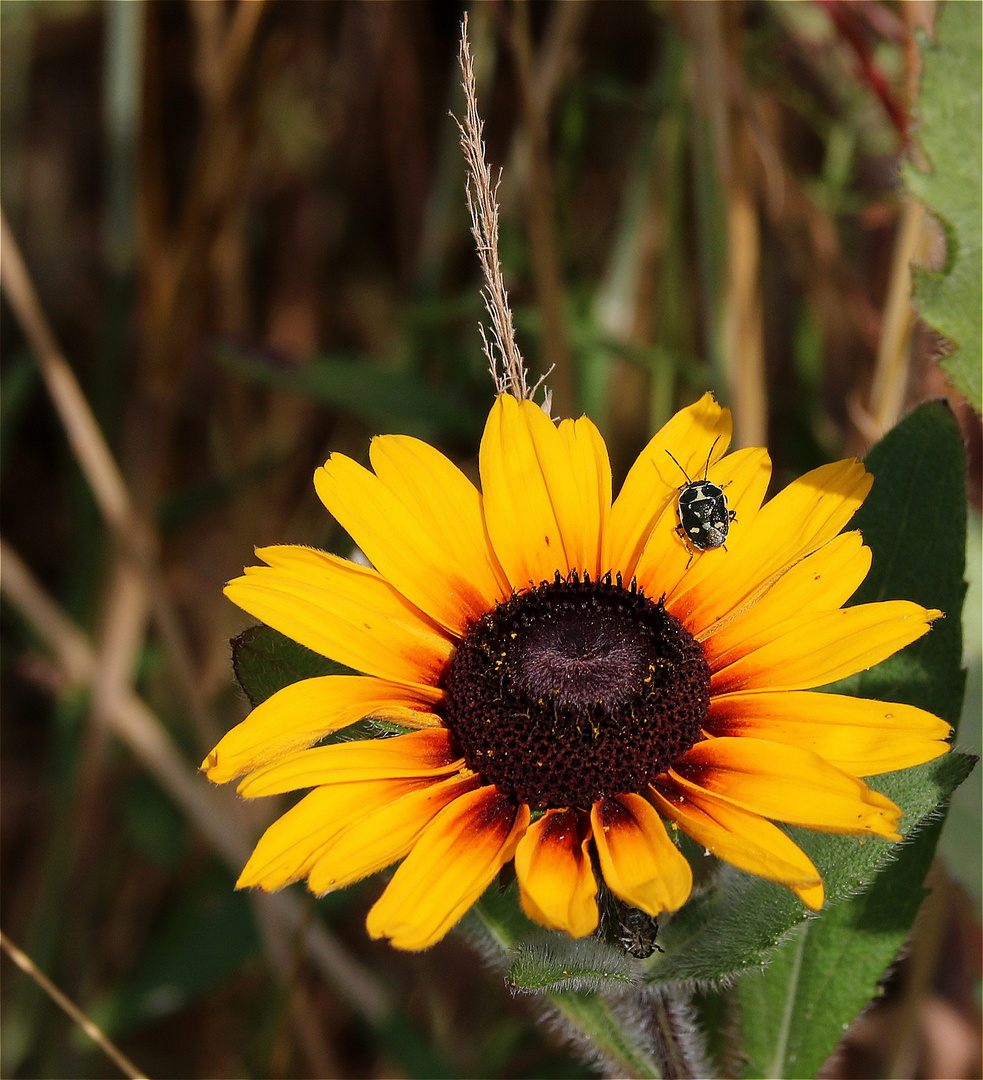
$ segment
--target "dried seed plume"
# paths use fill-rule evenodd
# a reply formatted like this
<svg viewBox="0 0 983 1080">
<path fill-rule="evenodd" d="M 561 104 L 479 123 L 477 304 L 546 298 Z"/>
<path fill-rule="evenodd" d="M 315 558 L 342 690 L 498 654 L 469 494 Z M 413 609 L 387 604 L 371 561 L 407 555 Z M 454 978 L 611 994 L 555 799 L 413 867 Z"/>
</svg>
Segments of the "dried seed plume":
<svg viewBox="0 0 983 1080">
<path fill-rule="evenodd" d="M 497 391 L 509 393 L 520 399 L 532 399 L 542 384 L 546 375 L 530 388 L 525 364 L 516 342 L 513 322 L 499 257 L 499 210 L 497 194 L 502 172 L 494 180 L 485 156 L 482 121 L 477 104 L 474 72 L 467 31 L 467 17 L 465 13 L 462 26 L 459 60 L 466 103 L 466 110 L 463 122 L 454 117 L 460 132 L 460 139 L 467 166 L 466 194 L 472 231 L 484 278 L 482 294 L 492 325 L 490 341 L 483 326 L 479 325 L 484 351 Z M 544 411 L 550 413 L 550 392 L 545 390 Z"/>
</svg>

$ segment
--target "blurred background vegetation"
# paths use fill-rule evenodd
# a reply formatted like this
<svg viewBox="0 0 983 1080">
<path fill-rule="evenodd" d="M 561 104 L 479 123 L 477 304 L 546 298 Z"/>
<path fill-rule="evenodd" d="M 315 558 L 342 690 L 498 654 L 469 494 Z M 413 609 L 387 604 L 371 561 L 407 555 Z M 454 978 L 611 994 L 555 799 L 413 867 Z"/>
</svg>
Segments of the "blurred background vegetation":
<svg viewBox="0 0 983 1080">
<path fill-rule="evenodd" d="M 317 902 L 295 887 L 273 904 L 231 889 L 250 840 L 275 813 L 271 800 L 247 806 L 193 774 L 204 753 L 247 709 L 231 678 L 228 641 L 247 621 L 220 593 L 261 543 L 296 542 L 351 553 L 312 491 L 312 470 L 334 449 L 364 459 L 371 434 L 402 431 L 432 440 L 475 476 L 477 441 L 493 392 L 476 328 L 483 315 L 453 111 L 463 110 L 456 59 L 463 4 L 243 0 L 3 0 L 0 201 L 28 275 L 5 235 L 2 364 L 2 919 L 3 930 L 151 1077 L 591 1076 L 530 1020 L 530 1009 L 454 937 L 420 956 L 368 941 L 362 923 L 378 879 Z M 736 445 L 768 444 L 778 485 L 818 463 L 864 450 L 918 402 L 948 396 L 963 425 L 968 451 L 971 601 L 966 621 L 970 687 L 960 745 L 978 750 L 980 718 L 980 420 L 939 373 L 940 338 L 909 314 L 906 273 L 911 258 L 942 264 L 942 235 L 914 213 L 899 183 L 900 163 L 917 159 L 918 34 L 931 33 L 937 5 L 924 1 L 501 2 L 468 9 L 490 161 L 502 168 L 502 253 L 521 346 L 536 375 L 548 369 L 558 414 L 590 413 L 608 439 L 617 479 L 656 427 L 708 387 L 735 410 Z M 980 1076 L 980 800 L 978 776 L 957 799 L 916 938 L 876 1007 L 852 1030 L 829 1076 Z M 6 1077 L 114 1076 L 108 1059 L 4 956 L 0 1069 Z M 78 401 L 54 407 L 36 358 L 58 362 L 47 324 L 81 387 L 121 473 L 94 445 Z"/>
</svg>

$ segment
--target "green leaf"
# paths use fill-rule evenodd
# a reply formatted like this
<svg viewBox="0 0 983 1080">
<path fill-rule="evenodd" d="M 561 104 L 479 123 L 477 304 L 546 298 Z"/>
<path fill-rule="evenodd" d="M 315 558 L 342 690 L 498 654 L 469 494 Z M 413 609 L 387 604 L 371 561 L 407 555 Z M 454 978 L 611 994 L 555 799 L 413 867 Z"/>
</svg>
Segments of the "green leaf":
<svg viewBox="0 0 983 1080">
<path fill-rule="evenodd" d="M 771 958 L 764 974 L 741 981 L 739 991 L 748 1076 L 779 1077 L 815 1075 L 851 1021 L 875 995 L 880 978 L 904 942 L 925 894 L 923 883 L 935 851 L 950 794 L 974 766 L 972 757 L 955 752 L 928 765 L 874 778 L 871 784 L 905 809 L 902 831 L 913 838 L 898 848 L 876 840 L 865 845 L 865 857 L 876 862 L 857 878 L 863 892 L 836 902 L 859 866 L 842 837 L 833 846 L 821 840 L 822 856 L 802 833 L 802 845 L 822 867 L 832 898 L 820 918 L 803 923 Z M 925 706 L 954 723 L 959 717 L 963 687 L 960 613 L 964 590 L 965 501 L 961 436 L 949 410 L 934 403 L 919 410 L 887 435 L 870 453 L 867 464 L 875 476 L 875 486 L 856 521 L 875 554 L 873 568 L 854 602 L 868 602 L 900 596 L 943 607 L 948 614 L 931 632 L 885 664 L 844 681 L 837 689 Z M 841 859 L 830 863 L 838 848 Z"/>
<path fill-rule="evenodd" d="M 469 446 L 473 445 L 484 423 L 484 414 L 454 389 L 432 385 L 411 371 L 389 369 L 367 359 L 323 357 L 297 368 L 275 365 L 268 358 L 223 345 L 218 351 L 220 361 L 252 381 L 300 396 L 354 416 L 382 431 L 411 434 L 423 437 L 438 435 L 454 438 Z"/>
<path fill-rule="evenodd" d="M 236 679 L 254 708 L 280 689 L 300 680 L 329 674 L 350 673 L 347 668 L 305 647 L 266 625 L 258 625 L 246 629 L 231 641 L 233 666 Z"/>
<path fill-rule="evenodd" d="M 874 477 L 873 489 L 850 526 L 859 528 L 874 554 L 872 568 L 851 603 L 864 603 L 901 598 L 943 611 L 944 617 L 935 621 L 929 633 L 882 664 L 833 685 L 830 690 L 883 700 L 900 701 L 927 709 L 956 726 L 960 716 L 965 679 L 962 663 L 961 611 L 965 593 L 966 502 L 963 442 L 960 428 L 946 404 L 937 402 L 924 405 L 894 428 L 870 452 L 865 463 Z"/>
<path fill-rule="evenodd" d="M 36 389 L 38 381 L 39 369 L 31 353 L 27 349 L 14 352 L 0 381 L 0 462 L 6 464 L 8 460 L 8 449 L 11 445 Z"/>
<path fill-rule="evenodd" d="M 978 512 L 972 512 L 968 517 L 966 570 L 968 587 L 963 613 L 963 660 L 968 673 L 958 738 L 960 745 L 968 752 L 983 756 L 983 522 Z M 951 876 L 957 880 L 979 907 L 983 905 L 983 847 L 980 842 L 983 825 L 983 771 L 978 768 L 954 795 L 939 849 Z"/>
<path fill-rule="evenodd" d="M 118 815 L 123 830 L 139 852 L 165 873 L 173 872 L 186 854 L 188 834 L 188 822 L 168 796 L 149 777 L 133 776 L 125 785 L 120 793 Z"/>
<path fill-rule="evenodd" d="M 961 436 L 952 416 L 944 406 L 933 404 L 921 408 L 890 433 L 869 455 L 868 464 L 875 477 L 874 488 L 857 520 L 874 552 L 873 567 L 855 602 L 905 597 L 946 610 L 949 617 L 935 623 L 931 632 L 885 664 L 840 683 L 835 689 L 928 707 L 953 723 L 958 716 L 962 690 L 959 613 L 963 594 L 964 492 Z M 724 866 L 710 888 L 663 925 L 660 940 L 667 952 L 650 960 L 648 978 L 655 983 L 687 980 L 713 986 L 766 963 L 775 948 L 806 916 L 802 905 L 788 890 Z M 901 846 L 885 841 L 788 829 L 823 873 L 828 899 L 823 919 L 859 890 L 866 890 L 889 868 L 921 864 L 935 845 L 936 833 L 927 827 L 971 768 L 974 760 L 956 752 L 924 765 L 874 778 L 870 783 L 903 807 L 901 834 L 914 840 Z M 898 909 L 897 939 L 882 950 L 879 971 L 884 969 L 903 937 L 911 920 Z M 840 1017 L 839 1023 L 851 1021 L 852 1014 Z"/>
<path fill-rule="evenodd" d="M 829 903 L 820 917 L 803 922 L 769 959 L 765 971 L 741 981 L 739 987 L 743 1041 L 748 1060 L 745 1076 L 772 1077 L 814 1076 L 853 1020 L 876 994 L 880 979 L 903 944 L 926 893 L 923 885 L 943 823 L 943 816 L 937 812 L 924 817 L 911 842 L 886 851 L 888 857 L 869 888 L 857 896 Z M 955 753 L 944 759 L 951 783 L 961 782 L 973 767 L 974 759 Z"/>
<path fill-rule="evenodd" d="M 920 101 L 920 141 L 932 170 L 925 174 L 912 167 L 905 168 L 905 179 L 910 190 L 942 221 L 948 241 L 948 265 L 940 272 L 916 269 L 914 299 L 921 316 L 958 348 L 941 362 L 956 384 L 980 410 L 983 406 L 983 379 L 981 361 L 981 4 L 950 0 L 941 7 L 935 42 L 925 43 Z"/>
</svg>

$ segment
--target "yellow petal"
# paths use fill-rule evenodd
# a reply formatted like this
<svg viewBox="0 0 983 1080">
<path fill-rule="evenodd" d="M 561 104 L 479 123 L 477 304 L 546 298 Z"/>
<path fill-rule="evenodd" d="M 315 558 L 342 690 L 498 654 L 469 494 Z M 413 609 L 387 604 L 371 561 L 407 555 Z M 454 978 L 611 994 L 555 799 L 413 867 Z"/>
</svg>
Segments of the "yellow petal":
<svg viewBox="0 0 983 1080">
<path fill-rule="evenodd" d="M 815 911 L 823 905 L 823 887 L 819 872 L 801 849 L 781 830 L 761 817 L 715 799 L 690 787 L 684 791 L 673 787 L 669 778 L 664 789 L 652 788 L 653 803 L 661 814 L 675 822 L 699 844 L 712 854 L 748 872 L 790 887 Z"/>
<path fill-rule="evenodd" d="M 346 886 L 390 865 L 407 854 L 423 831 L 444 807 L 477 787 L 479 782 L 473 774 L 454 776 L 406 794 L 399 799 L 378 808 L 340 829 L 322 850 L 310 871 L 308 885 L 313 893 L 322 895 Z"/>
<path fill-rule="evenodd" d="M 454 650 L 451 640 L 375 571 L 313 549 L 293 546 L 259 548 L 256 555 L 270 565 L 247 567 L 244 575 L 227 584 L 225 594 L 242 609 L 299 643 L 338 662 L 368 674 L 397 681 L 435 685 Z"/>
<path fill-rule="evenodd" d="M 611 509 L 612 495 L 612 477 L 606 446 L 598 430 L 589 418 L 583 417 L 576 420 L 564 419 L 557 430 L 566 455 L 566 463 L 561 461 L 553 477 L 549 478 L 550 490 L 559 517 L 569 568 L 588 572 L 595 580 L 608 569 L 603 563 L 603 542 Z"/>
<path fill-rule="evenodd" d="M 776 692 L 753 692 L 713 697 L 705 729 L 715 737 L 752 737 L 795 746 L 814 752 L 834 766 L 855 776 L 870 776 L 921 764 L 948 752 L 949 723 L 923 710 L 909 705 L 805 691 Z"/>
<path fill-rule="evenodd" d="M 772 640 L 755 648 L 712 675 L 710 692 L 714 695 L 751 689 L 774 690 L 806 689 L 827 684 L 873 666 L 922 636 L 941 612 L 925 609 L 909 601 L 884 601 L 837 610 L 821 615 L 790 619 L 774 628 Z"/>
<path fill-rule="evenodd" d="M 678 761 L 668 775 L 679 790 L 698 798 L 700 789 L 754 814 L 822 831 L 876 835 L 895 840 L 900 839 L 896 829 L 902 812 L 895 804 L 857 778 L 839 770 L 809 750 L 752 738 L 717 738 L 696 744 Z"/>
<path fill-rule="evenodd" d="M 205 759 L 201 768 L 213 782 L 222 783 L 276 760 L 296 750 L 310 746 L 324 736 L 370 715 L 414 727 L 435 726 L 440 722 L 431 710 L 443 693 L 435 687 L 411 687 L 367 676 L 330 675 L 300 681 L 282 688 L 254 709 L 245 720 L 229 731 Z"/>
<path fill-rule="evenodd" d="M 675 910 L 685 902 L 692 888 L 692 873 L 689 864 L 671 841 L 661 820 L 652 805 L 639 795 L 624 794 L 596 801 L 591 812 L 591 821 L 600 867 L 607 885 L 621 900 L 654 916 L 665 910 Z"/>
<path fill-rule="evenodd" d="M 840 535 L 790 568 L 760 596 L 697 635 L 703 645 L 706 658 L 713 670 L 721 669 L 732 661 L 773 640 L 790 617 L 798 620 L 840 608 L 853 594 L 865 578 L 871 563 L 871 550 L 865 547 L 858 531 Z"/>
<path fill-rule="evenodd" d="M 481 895 L 502 866 L 510 859 L 529 822 L 529 807 L 515 804 L 491 785 L 465 794 L 444 808 L 424 831 L 367 917 L 367 927 L 372 938 L 388 937 L 395 947 L 410 950 L 425 949 L 443 937 Z"/>
<path fill-rule="evenodd" d="M 688 607 L 686 596 L 692 581 L 705 577 L 720 560 L 729 557 L 730 538 L 725 546 L 703 552 L 696 551 L 676 532 L 679 525 L 678 494 L 670 503 L 654 526 L 637 562 L 635 574 L 643 591 L 651 597 L 665 596 L 667 608 L 677 617 L 688 622 Z M 766 451 L 758 448 L 749 448 L 724 457 L 709 469 L 709 479 L 725 489 L 729 509 L 737 515 L 729 528 L 736 538 L 753 520 L 765 495 L 770 477 L 770 460 Z"/>
<path fill-rule="evenodd" d="M 601 567 L 601 538 L 610 506 L 611 489 L 610 468 L 603 440 L 590 420 L 564 421 L 558 429 L 537 405 L 503 394 L 498 397 L 488 418 L 479 453 L 485 519 L 492 545 L 513 587 L 519 591 L 575 570 L 597 576 Z"/>
<path fill-rule="evenodd" d="M 788 567 L 829 541 L 844 528 L 868 494 L 873 479 L 859 462 L 848 460 L 822 466 L 796 480 L 763 506 L 746 529 L 734 533 L 733 543 L 728 542 L 728 558 L 716 562 L 713 573 L 706 576 L 687 595 L 687 625 L 697 632 L 741 605 Z"/>
<path fill-rule="evenodd" d="M 379 436 L 370 443 L 370 461 L 378 477 L 412 509 L 420 521 L 428 524 L 448 554 L 489 602 L 507 599 L 510 592 L 509 582 L 492 549 L 486 533 L 481 494 L 465 474 L 439 452 L 421 440 L 405 436 Z"/>
<path fill-rule="evenodd" d="M 409 779 L 387 780 L 332 785 L 315 789 L 268 827 L 256 846 L 237 882 L 236 888 L 258 886 L 267 891 L 273 891 L 307 876 L 325 846 L 340 829 L 378 808 L 396 801 L 409 792 L 433 785 L 431 780 Z"/>
<path fill-rule="evenodd" d="M 493 557 L 486 543 L 478 493 L 470 482 L 447 458 L 418 440 L 392 436 L 372 442 L 373 465 L 379 462 L 388 483 L 343 454 L 333 454 L 314 475 L 315 489 L 327 509 L 344 527 L 377 570 L 398 591 L 452 634 L 459 635 L 509 593 L 496 580 Z"/>
<path fill-rule="evenodd" d="M 678 489 L 687 479 L 701 479 L 709 459 L 711 466 L 726 453 L 732 434 L 732 421 L 730 411 L 719 406 L 709 392 L 694 404 L 676 413 L 650 441 L 630 469 L 611 512 L 606 543 L 606 567 L 614 573 L 621 572 L 626 582 L 634 576 L 637 559 L 655 523 L 667 507 L 674 503 Z M 671 460 L 670 453 L 678 460 L 680 468 Z"/>
<path fill-rule="evenodd" d="M 390 778 L 434 777 L 458 770 L 463 763 L 451 750 L 450 734 L 444 727 L 380 739 L 368 739 L 300 750 L 250 774 L 239 784 L 238 793 L 249 798 L 282 793 L 332 783 L 347 783 Z"/>
<path fill-rule="evenodd" d="M 563 931 L 576 938 L 592 933 L 598 925 L 597 886 L 591 867 L 589 848 L 591 829 L 586 815 L 574 809 L 549 810 L 526 830 L 515 851 L 515 866 L 523 909 L 529 917 L 549 928 Z"/>
</svg>

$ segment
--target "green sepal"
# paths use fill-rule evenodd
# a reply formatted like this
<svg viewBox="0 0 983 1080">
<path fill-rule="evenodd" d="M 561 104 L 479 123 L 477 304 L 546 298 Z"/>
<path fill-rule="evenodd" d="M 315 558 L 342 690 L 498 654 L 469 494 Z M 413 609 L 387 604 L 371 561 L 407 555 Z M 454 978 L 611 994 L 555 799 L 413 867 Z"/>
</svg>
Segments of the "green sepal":
<svg viewBox="0 0 983 1080">
<path fill-rule="evenodd" d="M 574 939 L 560 933 L 542 933 L 518 943 L 514 948 L 507 976 L 508 985 L 515 991 L 527 993 L 559 992 L 581 992 L 600 993 L 617 986 L 628 987 L 637 983 L 636 966 L 625 951 L 594 937 Z"/>
</svg>

